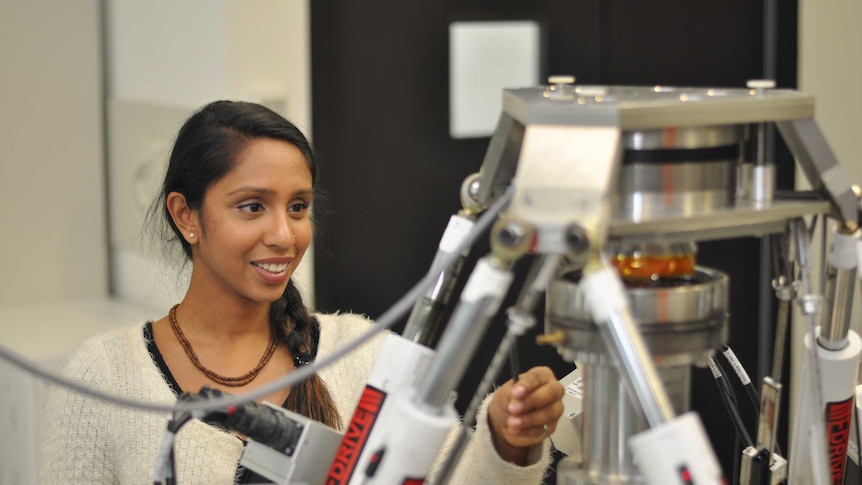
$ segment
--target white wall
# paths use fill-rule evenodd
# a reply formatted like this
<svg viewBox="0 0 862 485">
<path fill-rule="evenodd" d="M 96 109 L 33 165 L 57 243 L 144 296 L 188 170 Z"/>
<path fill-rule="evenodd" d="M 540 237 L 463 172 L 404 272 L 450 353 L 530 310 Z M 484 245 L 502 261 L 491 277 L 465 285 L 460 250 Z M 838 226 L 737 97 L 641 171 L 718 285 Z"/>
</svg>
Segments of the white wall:
<svg viewBox="0 0 862 485">
<path fill-rule="evenodd" d="M 0 5 L 0 208 L 0 307 L 98 297 L 107 293 L 107 255 L 101 113 L 100 43 L 96 0 L 1 0 Z"/>
<path fill-rule="evenodd" d="M 858 0 L 799 0 L 799 90 L 815 96 L 815 118 L 851 183 L 862 185 L 862 137 L 859 132 L 862 127 L 862 90 L 859 85 L 862 74 L 862 55 L 858 52 L 862 42 L 862 30 L 858 27 L 862 19 L 862 3 Z M 795 379 L 794 393 L 789 404 L 791 415 L 795 415 L 799 400 L 798 393 L 803 354 L 802 337 L 805 332 L 805 321 L 795 314 L 791 355 L 792 375 Z M 862 304 L 858 287 L 854 295 L 852 329 L 862 335 Z M 797 184 L 801 189 L 807 186 L 803 175 L 797 171 Z M 820 251 L 819 244 L 814 250 Z"/>
<path fill-rule="evenodd" d="M 851 183 L 862 185 L 862 105 L 862 84 L 862 55 L 858 52 L 862 43 L 862 30 L 858 27 L 862 19 L 862 3 L 857 0 L 832 0 L 827 2 L 815 0 L 800 0 L 799 5 L 799 90 L 815 96 L 815 118 Z M 857 289 L 853 305 L 853 330 L 862 334 L 862 304 Z M 798 186 L 805 187 L 806 183 L 801 173 L 797 173 Z M 795 330 L 796 338 L 800 339 L 801 319 Z M 794 366 L 798 366 L 798 359 L 794 358 Z"/>
<path fill-rule="evenodd" d="M 196 107 L 217 97 L 281 103 L 281 109 L 307 133 L 310 121 L 308 0 L 107 0 L 110 35 L 108 73 L 111 86 L 103 86 L 100 0 L 0 0 L 0 285 L 0 344 L 44 365 L 54 366 L 83 339 L 112 325 L 129 324 L 165 315 L 158 303 L 170 304 L 178 286 L 175 272 L 140 274 L 148 268 L 140 236 L 140 219 L 180 122 Z M 0 362 L 0 436 L 17 438 L 0 442 L 0 483 L 35 483 L 40 412 L 45 384 L 16 368 Z M 110 260 L 107 206 L 110 210 L 110 239 L 120 281 L 120 301 L 109 296 L 108 275 Z M 298 277 L 311 289 L 310 265 L 301 265 Z M 111 180 L 106 178 L 104 144 L 107 127 Z M 106 127 L 101 114 L 107 87 L 111 97 L 106 105 L 111 126 Z"/>
<path fill-rule="evenodd" d="M 81 308 L 104 308 L 93 301 L 107 297 L 107 250 L 102 113 L 102 87 L 98 0 L 0 0 L 0 208 L 0 344 L 43 364 L 53 364 L 87 333 L 106 324 Z M 0 436 L 6 437 L 0 445 L 0 483 L 35 483 L 40 408 L 44 398 L 44 384 L 5 362 L 0 363 Z"/>
<path fill-rule="evenodd" d="M 800 0 L 799 57 L 799 82 L 801 90 L 816 96 L 816 120 L 824 132 L 851 180 L 862 184 L 862 138 L 859 131 L 862 126 L 862 91 L 860 84 L 862 80 L 862 56 L 859 51 L 862 44 L 862 3 L 857 0 Z"/>
</svg>

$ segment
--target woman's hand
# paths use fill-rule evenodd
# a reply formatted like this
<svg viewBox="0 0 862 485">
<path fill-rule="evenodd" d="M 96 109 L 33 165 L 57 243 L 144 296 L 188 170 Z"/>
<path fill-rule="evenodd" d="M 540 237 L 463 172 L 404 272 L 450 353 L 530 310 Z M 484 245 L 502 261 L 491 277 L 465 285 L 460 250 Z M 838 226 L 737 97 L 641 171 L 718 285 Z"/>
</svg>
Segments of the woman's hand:
<svg viewBox="0 0 862 485">
<path fill-rule="evenodd" d="M 488 418 L 494 444 L 499 455 L 507 461 L 521 465 L 526 464 L 528 448 L 541 442 L 554 431 L 557 422 L 563 411 L 562 397 L 565 390 L 548 367 L 535 367 L 521 374 L 515 384 L 511 379 L 495 391 L 488 408 Z"/>
</svg>

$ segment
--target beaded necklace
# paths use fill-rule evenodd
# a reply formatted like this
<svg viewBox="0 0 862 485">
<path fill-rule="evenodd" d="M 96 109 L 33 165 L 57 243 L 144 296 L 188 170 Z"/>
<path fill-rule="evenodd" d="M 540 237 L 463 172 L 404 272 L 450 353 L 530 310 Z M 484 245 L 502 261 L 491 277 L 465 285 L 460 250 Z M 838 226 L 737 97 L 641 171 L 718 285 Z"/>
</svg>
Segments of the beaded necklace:
<svg viewBox="0 0 862 485">
<path fill-rule="evenodd" d="M 273 335 L 265 352 L 255 368 L 243 375 L 238 377 L 228 377 L 222 376 L 203 366 L 192 348 L 190 343 L 184 335 L 179 326 L 176 316 L 176 311 L 179 304 L 172 306 L 169 312 L 169 318 L 172 330 L 183 348 L 188 357 L 198 370 L 214 382 L 231 387 L 237 387 L 246 385 L 255 379 L 272 357 L 277 346 L 277 338 Z"/>
</svg>

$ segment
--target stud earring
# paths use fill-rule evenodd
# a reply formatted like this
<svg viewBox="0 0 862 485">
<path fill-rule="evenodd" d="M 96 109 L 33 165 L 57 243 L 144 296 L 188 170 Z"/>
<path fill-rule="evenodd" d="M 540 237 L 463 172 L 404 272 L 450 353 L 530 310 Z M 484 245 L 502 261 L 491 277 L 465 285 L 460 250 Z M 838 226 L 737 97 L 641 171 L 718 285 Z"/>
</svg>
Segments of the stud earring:
<svg viewBox="0 0 862 485">
<path fill-rule="evenodd" d="M 195 238 L 195 234 L 196 233 L 192 232 L 190 233 L 189 234 L 189 238 L 191 239 Z"/>
</svg>

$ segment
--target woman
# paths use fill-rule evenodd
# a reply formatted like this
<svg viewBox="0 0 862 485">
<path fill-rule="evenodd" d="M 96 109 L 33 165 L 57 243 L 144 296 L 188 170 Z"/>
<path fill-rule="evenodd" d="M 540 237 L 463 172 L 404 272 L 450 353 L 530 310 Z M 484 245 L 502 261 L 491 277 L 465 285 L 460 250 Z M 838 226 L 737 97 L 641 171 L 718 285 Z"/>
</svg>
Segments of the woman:
<svg viewBox="0 0 862 485">
<path fill-rule="evenodd" d="M 238 394 L 262 386 L 320 355 L 329 354 L 369 329 L 370 321 L 354 314 L 309 315 L 291 278 L 313 237 L 310 213 L 317 167 L 309 143 L 296 127 L 267 108 L 250 103 L 218 101 L 204 107 L 188 119 L 178 134 L 155 213 L 159 213 L 193 265 L 189 286 L 183 300 L 160 320 L 129 328 L 122 328 L 88 341 L 67 365 L 66 372 L 92 386 L 130 398 L 170 403 L 182 392 L 196 392 L 204 386 Z M 42 458 L 44 483 L 151 483 L 156 457 L 168 417 L 110 405 L 60 389 L 51 397 L 47 409 Z M 534 368 L 498 389 L 482 408 L 476 433 L 455 475 L 455 483 L 539 483 L 549 460 L 547 439 L 562 411 L 562 389 L 548 368 Z M 302 384 L 261 398 L 339 429 L 350 419 L 383 340 L 379 337 Z M 181 428 L 175 443 L 178 484 L 242 483 L 254 478 L 237 464 L 244 447 L 240 438 L 196 420 Z"/>
</svg>

